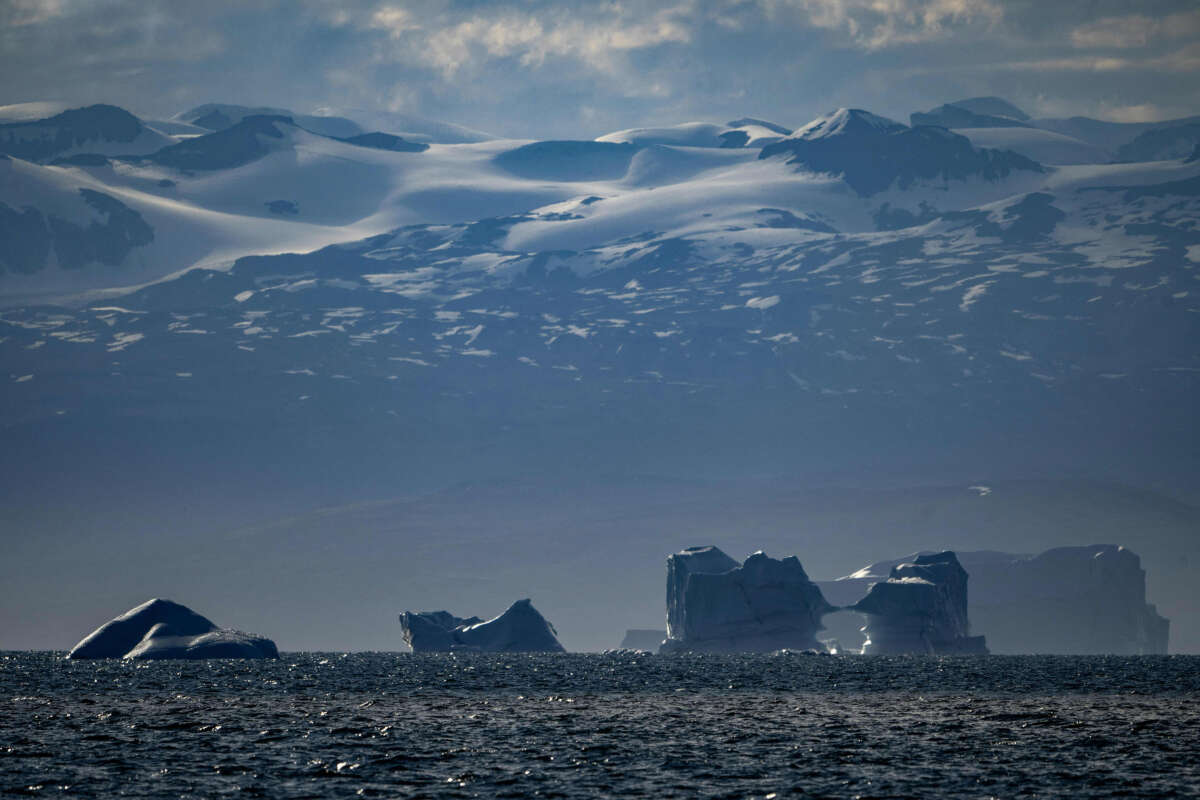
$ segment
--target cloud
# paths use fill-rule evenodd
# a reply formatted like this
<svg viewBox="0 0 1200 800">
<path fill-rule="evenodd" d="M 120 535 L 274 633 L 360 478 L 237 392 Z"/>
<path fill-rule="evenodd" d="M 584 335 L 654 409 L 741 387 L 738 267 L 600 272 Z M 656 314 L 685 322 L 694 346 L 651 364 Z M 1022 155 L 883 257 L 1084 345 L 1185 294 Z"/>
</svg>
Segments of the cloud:
<svg viewBox="0 0 1200 800">
<path fill-rule="evenodd" d="M 768 0 L 767 10 L 777 12 L 782 8 L 793 8 L 806 14 L 809 24 L 822 29 L 845 32 L 856 45 L 871 50 L 931 41 L 949 36 L 964 26 L 981 25 L 989 28 L 1004 17 L 1002 8 L 992 0 Z"/>
<path fill-rule="evenodd" d="M 1143 48 L 1159 40 L 1175 40 L 1200 36 L 1200 10 L 1155 18 L 1139 14 L 1116 17 L 1107 17 L 1078 26 L 1071 32 L 1070 39 L 1074 48 L 1117 49 Z"/>
<path fill-rule="evenodd" d="M 543 8 L 534 12 L 505 8 L 485 13 L 474 13 L 461 20 L 447 14 L 435 22 L 417 22 L 417 16 L 407 9 L 388 5 L 374 11 L 367 27 L 387 32 L 390 39 L 404 42 L 388 52 L 390 56 L 431 66 L 448 81 L 466 66 L 477 66 L 495 59 L 513 59 L 525 68 L 539 68 L 552 59 L 573 60 L 605 73 L 615 72 L 624 53 L 668 44 L 686 44 L 691 40 L 690 3 L 659 9 L 647 15 L 637 14 L 616 3 L 577 8 Z"/>
<path fill-rule="evenodd" d="M 399 38 L 408 31 L 418 30 L 420 26 L 416 22 L 413 13 L 409 10 L 400 6 L 388 5 L 375 10 L 370 19 L 370 27 L 385 30 L 392 39 Z M 343 24 L 349 21 L 349 15 L 344 9 L 336 12 L 335 22 L 341 20 Z"/>
<path fill-rule="evenodd" d="M 794 127 L 833 107 L 852 104 L 903 120 L 911 111 L 974 95 L 1001 95 L 1030 111 L 1129 117 L 1197 110 L 1193 76 L 1200 71 L 1200 12 L 1194 0 L 600 0 L 204 0 L 0 0 L 0 103 L 50 99 L 76 104 L 106 101 L 159 117 L 211 100 L 288 107 L 303 113 L 319 106 L 399 110 L 514 136 L 589 137 L 625 127 L 756 116 Z"/>
<path fill-rule="evenodd" d="M 0 5 L 0 26 L 20 26 L 40 24 L 64 14 L 65 0 L 4 0 Z"/>
</svg>

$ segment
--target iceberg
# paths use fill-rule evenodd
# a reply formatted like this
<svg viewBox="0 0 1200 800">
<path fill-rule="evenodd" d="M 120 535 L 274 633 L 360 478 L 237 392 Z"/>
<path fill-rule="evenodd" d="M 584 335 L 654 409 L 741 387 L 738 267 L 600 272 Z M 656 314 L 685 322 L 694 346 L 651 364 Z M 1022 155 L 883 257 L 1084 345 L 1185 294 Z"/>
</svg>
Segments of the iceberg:
<svg viewBox="0 0 1200 800">
<path fill-rule="evenodd" d="M 688 548 L 669 557 L 667 587 L 668 635 L 659 652 L 767 652 L 782 649 L 823 649 L 814 636 L 822 628 L 821 617 L 834 609 L 825 600 L 819 588 L 811 581 L 796 556 L 773 560 L 761 551 L 753 554 L 740 565 L 716 547 Z"/>
<path fill-rule="evenodd" d="M 565 652 L 552 625 L 533 607 L 530 599 L 523 599 L 514 603 L 502 614 L 485 622 L 478 617 L 460 618 L 446 611 L 424 612 L 405 611 L 399 617 L 405 641 L 414 652 L 466 651 L 489 652 Z"/>
<path fill-rule="evenodd" d="M 919 556 L 910 563 L 902 563 L 893 567 L 887 580 L 873 584 L 865 597 L 850 608 L 867 616 L 866 640 L 862 650 L 863 654 L 917 654 L 986 653 L 985 637 L 969 635 L 967 574 L 952 551 Z"/>
<path fill-rule="evenodd" d="M 1138 555 L 1126 547 L 1109 544 L 1053 548 L 1036 555 L 986 551 L 958 552 L 957 559 L 970 576 L 969 616 L 976 629 L 986 632 L 990 652 L 1012 654 L 1167 654 L 1170 624 L 1146 598 L 1146 575 Z M 887 579 L 893 567 L 920 558 L 914 555 L 901 559 L 879 562 L 838 580 L 817 582 L 833 603 L 851 607 L 873 584 Z M 861 641 L 848 621 L 835 617 L 829 621 L 837 636 L 847 643 Z"/>
<path fill-rule="evenodd" d="M 964 553 L 964 563 L 972 575 L 971 617 L 986 631 L 994 651 L 1009 653 L 1085 654 L 1166 654 L 1168 649 L 1170 623 L 1146 599 L 1146 575 L 1138 555 L 1125 547 L 1109 544 L 1055 548 L 1034 556 L 993 553 Z"/>
<path fill-rule="evenodd" d="M 642 651 L 656 653 L 663 641 L 667 638 L 665 630 L 657 629 L 628 629 L 625 634 L 619 646 L 620 650 Z"/>
<path fill-rule="evenodd" d="M 143 660 L 228 658 L 279 658 L 275 642 L 267 638 L 235 630 L 218 628 L 213 622 L 182 605 L 168 600 L 154 598 L 103 625 L 79 642 L 68 654 L 69 659 L 125 658 Z"/>
</svg>

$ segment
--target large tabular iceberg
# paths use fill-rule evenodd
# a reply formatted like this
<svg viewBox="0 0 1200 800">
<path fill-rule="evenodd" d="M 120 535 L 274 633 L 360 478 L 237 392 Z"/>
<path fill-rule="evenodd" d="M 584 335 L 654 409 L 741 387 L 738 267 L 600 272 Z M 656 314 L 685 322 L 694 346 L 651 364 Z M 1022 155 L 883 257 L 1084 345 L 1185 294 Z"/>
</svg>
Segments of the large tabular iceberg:
<svg viewBox="0 0 1200 800">
<path fill-rule="evenodd" d="M 1168 651 L 1169 624 L 1146 599 L 1146 574 L 1136 553 L 1120 545 L 1102 544 L 1053 548 L 1035 556 L 990 551 L 958 552 L 958 560 L 970 575 L 969 615 L 976 629 L 986 632 L 989 649 L 994 653 L 1097 654 L 1162 654 Z M 836 581 L 818 582 L 830 601 L 849 606 L 864 595 L 872 584 L 886 580 L 893 566 L 919 558 L 914 556 L 873 564 Z M 848 646 L 859 640 L 851 622 L 834 617 L 829 622 L 837 637 Z"/>
<path fill-rule="evenodd" d="M 486 652 L 564 652 L 563 646 L 558 642 L 555 629 L 532 605 L 529 599 L 516 601 L 505 613 L 484 622 L 479 617 L 459 618 L 445 611 L 427 612 L 403 612 L 400 617 L 404 640 L 414 652 L 432 652 L 458 650 Z"/>
<path fill-rule="evenodd" d="M 126 658 L 146 660 L 228 658 L 278 658 L 279 654 L 274 642 L 267 638 L 240 631 L 220 628 L 211 621 L 180 604 L 167 600 L 155 598 L 106 623 L 77 644 L 67 656 L 72 659 Z"/>
<path fill-rule="evenodd" d="M 712 652 L 759 652 L 783 649 L 821 649 L 814 635 L 822 628 L 821 617 L 832 609 L 794 555 L 777 561 L 758 551 L 739 565 L 716 547 L 688 548 L 669 557 L 667 591 L 668 637 L 659 652 L 707 651 Z"/>
<path fill-rule="evenodd" d="M 1119 545 L 1097 545 L 1054 548 L 1032 557 L 997 553 L 964 553 L 964 562 L 972 576 L 972 618 L 986 631 L 994 651 L 1069 654 L 1164 654 L 1168 652 L 1169 621 L 1158 614 L 1154 605 L 1146 602 L 1146 574 L 1136 553 Z"/>
<path fill-rule="evenodd" d="M 867 616 L 866 639 L 862 650 L 863 654 L 914 654 L 987 653 L 984 636 L 969 636 L 967 574 L 952 551 L 919 556 L 910 563 L 902 563 L 893 567 L 887 580 L 873 584 L 866 596 L 851 608 Z"/>
<path fill-rule="evenodd" d="M 652 652 L 657 652 L 666 637 L 666 631 L 659 629 L 627 629 L 618 649 Z"/>
</svg>

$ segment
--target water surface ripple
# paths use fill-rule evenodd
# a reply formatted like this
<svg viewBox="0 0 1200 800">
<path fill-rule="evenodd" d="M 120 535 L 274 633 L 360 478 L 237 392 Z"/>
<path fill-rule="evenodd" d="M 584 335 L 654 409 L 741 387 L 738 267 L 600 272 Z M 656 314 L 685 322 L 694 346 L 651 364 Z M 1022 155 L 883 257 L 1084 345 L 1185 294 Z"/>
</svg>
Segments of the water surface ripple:
<svg viewBox="0 0 1200 800">
<path fill-rule="evenodd" d="M 50 653 L 0 653 L 0 792 L 10 795 L 171 798 L 236 796 L 293 798 L 380 797 L 932 797 L 1200 797 L 1200 657 L 981 657 L 933 658 L 825 657 L 788 653 L 752 656 L 291 654 L 276 662 L 72 662 Z"/>
</svg>

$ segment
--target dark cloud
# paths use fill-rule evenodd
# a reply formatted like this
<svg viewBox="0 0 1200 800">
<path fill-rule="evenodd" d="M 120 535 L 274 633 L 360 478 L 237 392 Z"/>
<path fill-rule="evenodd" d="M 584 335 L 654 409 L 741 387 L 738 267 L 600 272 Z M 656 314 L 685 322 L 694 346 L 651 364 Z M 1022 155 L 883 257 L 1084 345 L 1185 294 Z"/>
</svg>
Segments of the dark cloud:
<svg viewBox="0 0 1200 800">
<path fill-rule="evenodd" d="M 1090 114 L 1119 120 L 1193 114 L 1200 71 L 1200 9 L 1191 0 L 892 0 L 686 0 L 652 4 L 520 0 L 504 3 L 457 0 L 209 0 L 203 4 L 127 0 L 0 0 L 0 103 L 53 99 L 74 104 L 103 101 L 121 104 L 147 116 L 164 116 L 205 101 L 289 106 L 297 110 L 377 107 L 418 113 L 517 137 L 588 136 L 631 125 L 756 115 L 795 125 L 837 105 L 860 106 L 898 117 L 963 96 L 999 93 L 1038 115 Z"/>
</svg>

